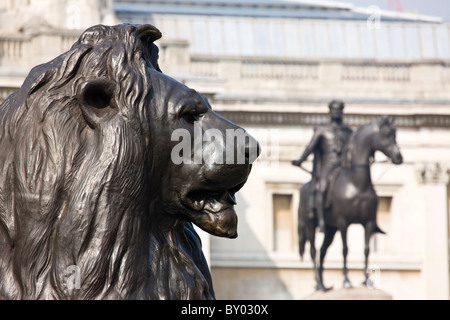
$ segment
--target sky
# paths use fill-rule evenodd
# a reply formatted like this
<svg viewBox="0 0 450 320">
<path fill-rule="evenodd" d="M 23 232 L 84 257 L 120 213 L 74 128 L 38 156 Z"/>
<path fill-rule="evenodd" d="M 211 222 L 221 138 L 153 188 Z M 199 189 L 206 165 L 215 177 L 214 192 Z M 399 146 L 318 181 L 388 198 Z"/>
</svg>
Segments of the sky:
<svg viewBox="0 0 450 320">
<path fill-rule="evenodd" d="M 368 7 L 373 5 L 377 5 L 382 9 L 398 11 L 419 13 L 421 14 L 442 17 L 445 21 L 450 22 L 450 0 L 328 0 L 338 2 L 351 3 L 357 6 L 364 7 Z"/>
</svg>

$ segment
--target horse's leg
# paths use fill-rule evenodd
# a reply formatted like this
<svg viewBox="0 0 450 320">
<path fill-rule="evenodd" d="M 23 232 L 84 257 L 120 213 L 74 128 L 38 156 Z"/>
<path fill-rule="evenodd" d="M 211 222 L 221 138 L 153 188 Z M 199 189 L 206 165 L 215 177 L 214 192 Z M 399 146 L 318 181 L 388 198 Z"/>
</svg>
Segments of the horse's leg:
<svg viewBox="0 0 450 320">
<path fill-rule="evenodd" d="M 323 269 L 324 260 L 328 247 L 330 246 L 334 238 L 334 236 L 337 230 L 335 227 L 330 227 L 332 226 L 325 225 L 325 233 L 323 242 L 320 251 L 320 258 L 318 272 L 318 284 L 316 288 L 316 290 L 326 291 L 332 289 L 332 287 L 328 288 L 325 287 L 323 283 L 323 273 L 324 267 Z"/>
<path fill-rule="evenodd" d="M 347 260 L 348 249 L 347 242 L 347 227 L 344 228 L 340 230 L 342 239 L 343 249 L 343 267 L 344 281 L 343 286 L 344 284 L 344 288 L 351 288 L 352 286 L 350 282 L 348 277 Z"/>
<path fill-rule="evenodd" d="M 364 273 L 365 279 L 362 284 L 365 285 L 370 285 L 369 280 L 368 263 L 368 259 L 370 251 L 370 247 L 369 245 L 371 236 L 375 233 L 376 229 L 376 222 L 372 220 L 372 221 L 367 222 L 364 226 L 365 230 L 365 246 L 364 250 L 365 258 L 365 264 Z"/>
<path fill-rule="evenodd" d="M 314 274 L 316 282 L 316 287 L 320 286 L 319 285 L 319 273 L 316 254 L 315 241 L 315 231 L 317 226 L 316 219 L 314 219 L 314 214 L 310 214 L 313 210 L 313 196 L 310 190 L 311 186 L 311 182 L 306 183 L 308 184 L 303 185 L 300 191 L 300 202 L 298 216 L 299 222 L 298 226 L 299 242 L 299 246 L 300 256 L 303 258 L 304 251 L 307 240 L 310 244 L 310 253 L 311 259 L 313 263 Z"/>
<path fill-rule="evenodd" d="M 309 229 L 308 232 L 308 236 L 310 243 L 310 254 L 313 265 L 316 283 L 316 289 L 320 286 L 321 282 L 317 260 L 315 242 L 315 226 L 314 224 L 314 228 Z M 322 286 L 323 288 L 323 283 Z"/>
</svg>

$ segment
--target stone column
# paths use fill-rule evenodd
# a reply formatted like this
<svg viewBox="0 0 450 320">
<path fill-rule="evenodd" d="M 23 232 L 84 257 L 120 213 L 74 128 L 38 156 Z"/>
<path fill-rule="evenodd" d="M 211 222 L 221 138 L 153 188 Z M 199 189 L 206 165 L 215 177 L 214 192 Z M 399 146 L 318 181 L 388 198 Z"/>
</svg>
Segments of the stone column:
<svg viewBox="0 0 450 320">
<path fill-rule="evenodd" d="M 422 273 L 424 282 L 425 298 L 435 300 L 440 299 L 449 300 L 449 246 L 448 223 L 448 203 L 447 186 L 449 181 L 448 168 L 439 163 L 425 163 L 419 170 L 420 190 L 423 198 L 424 220 L 424 257 Z"/>
</svg>

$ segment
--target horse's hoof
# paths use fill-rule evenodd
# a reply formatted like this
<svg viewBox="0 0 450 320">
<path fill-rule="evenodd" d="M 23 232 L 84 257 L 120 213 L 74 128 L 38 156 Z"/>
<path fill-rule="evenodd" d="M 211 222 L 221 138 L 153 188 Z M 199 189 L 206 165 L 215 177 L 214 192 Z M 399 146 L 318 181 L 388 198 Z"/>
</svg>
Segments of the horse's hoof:
<svg viewBox="0 0 450 320">
<path fill-rule="evenodd" d="M 333 286 L 329 287 L 326 287 L 322 284 L 318 284 L 316 287 L 316 291 L 321 291 L 325 292 L 333 289 Z"/>
<path fill-rule="evenodd" d="M 351 281 L 346 280 L 345 282 L 344 280 L 343 286 L 346 290 L 347 289 L 353 288 L 350 282 Z"/>
<path fill-rule="evenodd" d="M 363 281 L 362 284 L 362 285 L 367 287 L 372 288 L 374 287 L 374 284 L 372 280 L 371 279 L 367 279 Z"/>
</svg>

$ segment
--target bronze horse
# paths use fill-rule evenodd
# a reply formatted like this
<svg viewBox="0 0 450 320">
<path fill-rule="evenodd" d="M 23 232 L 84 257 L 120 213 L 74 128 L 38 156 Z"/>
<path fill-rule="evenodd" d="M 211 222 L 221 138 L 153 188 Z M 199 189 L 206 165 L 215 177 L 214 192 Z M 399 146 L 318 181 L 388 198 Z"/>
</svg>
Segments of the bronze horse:
<svg viewBox="0 0 450 320">
<path fill-rule="evenodd" d="M 324 286 L 323 279 L 323 266 L 326 253 L 333 240 L 336 231 L 340 231 L 343 244 L 343 263 L 344 287 L 348 288 L 352 286 L 349 280 L 346 257 L 348 252 L 347 239 L 347 230 L 350 224 L 362 224 L 365 230 L 365 276 L 364 285 L 368 284 L 368 272 L 369 240 L 375 232 L 384 233 L 376 224 L 376 215 L 378 203 L 378 198 L 373 186 L 371 178 L 370 166 L 373 160 L 375 151 L 381 151 L 395 164 L 402 164 L 403 158 L 396 141 L 396 130 L 391 120 L 383 116 L 381 119 L 362 126 L 352 134 L 348 143 L 344 150 L 342 163 L 331 176 L 327 199 L 327 204 L 324 212 L 325 224 L 325 230 L 324 239 L 320 251 L 319 266 L 316 261 L 315 230 L 318 225 L 316 217 L 312 218 L 308 217 L 308 198 L 311 194 L 311 181 L 301 187 L 300 194 L 300 204 L 298 214 L 299 251 L 302 258 L 305 250 L 305 244 L 308 240 L 310 244 L 310 253 L 315 273 L 316 289 L 324 291 L 331 289 Z"/>
</svg>

